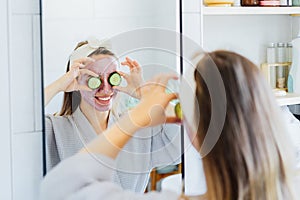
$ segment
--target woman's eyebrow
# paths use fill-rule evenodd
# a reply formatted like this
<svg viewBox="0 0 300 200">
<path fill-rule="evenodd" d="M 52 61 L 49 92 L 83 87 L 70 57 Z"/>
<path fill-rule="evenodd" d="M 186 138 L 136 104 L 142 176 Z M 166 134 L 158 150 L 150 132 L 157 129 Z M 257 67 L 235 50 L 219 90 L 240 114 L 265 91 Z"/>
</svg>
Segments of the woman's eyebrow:
<svg viewBox="0 0 300 200">
<path fill-rule="evenodd" d="M 112 71 L 105 73 L 107 74 L 111 74 L 117 72 L 117 70 Z"/>
<path fill-rule="evenodd" d="M 98 76 L 109 75 L 113 73 L 117 72 L 117 70 L 113 70 L 115 71 L 106 72 L 102 72 L 98 74 L 100 75 Z"/>
</svg>

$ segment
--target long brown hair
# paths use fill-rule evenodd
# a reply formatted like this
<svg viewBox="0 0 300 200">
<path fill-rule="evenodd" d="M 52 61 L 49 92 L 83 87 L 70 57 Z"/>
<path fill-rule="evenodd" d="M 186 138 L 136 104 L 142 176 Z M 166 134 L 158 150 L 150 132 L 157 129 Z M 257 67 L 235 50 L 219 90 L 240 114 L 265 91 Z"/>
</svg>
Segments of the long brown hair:
<svg viewBox="0 0 300 200">
<path fill-rule="evenodd" d="M 58 115 L 61 116 L 70 115 L 76 110 L 79 105 L 81 100 L 81 96 L 79 91 L 75 91 L 71 92 L 64 92 L 63 104 L 61 110 Z M 89 57 L 93 55 L 110 55 L 116 57 L 114 53 L 104 47 L 99 47 L 89 55 L 88 54 Z M 75 50 L 84 45 L 88 43 L 88 41 L 85 41 L 78 43 L 75 49 L 73 50 Z M 70 59 L 67 64 L 67 67 L 66 71 L 67 73 L 70 69 Z"/>
<path fill-rule="evenodd" d="M 225 123 L 220 136 L 217 142 L 210 152 L 203 159 L 203 164 L 206 177 L 207 187 L 207 195 L 209 200 L 254 200 L 261 199 L 265 200 L 294 199 L 294 194 L 291 181 L 291 158 L 292 154 L 289 148 L 291 146 L 287 140 L 280 121 L 277 117 L 279 112 L 275 101 L 270 89 L 258 69 L 251 61 L 240 55 L 232 52 L 224 51 L 217 51 L 206 54 L 200 61 L 194 73 L 196 84 L 196 94 L 201 114 L 197 135 L 201 146 L 203 143 L 210 123 L 212 111 L 212 105 L 208 87 L 205 82 L 199 71 L 205 71 L 211 64 L 211 59 L 217 68 L 223 80 L 226 94 L 227 108 Z"/>
</svg>

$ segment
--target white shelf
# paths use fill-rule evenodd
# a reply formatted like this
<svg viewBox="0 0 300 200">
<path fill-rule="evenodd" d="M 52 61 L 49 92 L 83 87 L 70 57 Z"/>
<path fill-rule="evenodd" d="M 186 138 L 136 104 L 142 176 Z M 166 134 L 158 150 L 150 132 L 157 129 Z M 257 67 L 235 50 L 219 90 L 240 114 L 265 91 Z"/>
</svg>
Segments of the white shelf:
<svg viewBox="0 0 300 200">
<path fill-rule="evenodd" d="M 277 103 L 281 106 L 287 105 L 291 105 L 300 104 L 300 95 L 298 94 L 291 93 L 287 93 L 287 95 L 283 96 L 276 97 Z"/>
<path fill-rule="evenodd" d="M 283 14 L 288 15 L 286 14 L 295 15 L 300 14 L 300 7 L 207 7 L 203 6 L 203 14 L 206 15 L 279 15 Z"/>
</svg>

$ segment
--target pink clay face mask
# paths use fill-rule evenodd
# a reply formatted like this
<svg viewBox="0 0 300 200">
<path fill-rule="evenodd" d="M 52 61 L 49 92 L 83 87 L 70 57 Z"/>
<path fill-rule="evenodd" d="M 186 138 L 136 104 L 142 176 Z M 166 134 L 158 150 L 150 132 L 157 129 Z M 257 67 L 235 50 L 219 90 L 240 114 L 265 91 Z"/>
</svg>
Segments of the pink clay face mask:
<svg viewBox="0 0 300 200">
<path fill-rule="evenodd" d="M 118 63 L 114 57 L 106 57 L 95 61 L 95 62 L 88 65 L 85 68 L 94 72 L 100 76 L 101 82 L 102 82 L 100 87 L 99 88 L 92 91 L 80 91 L 83 100 L 98 111 L 107 111 L 111 109 L 113 101 L 117 93 L 108 82 L 108 77 L 109 79 L 110 74 L 116 71 L 118 67 Z M 83 75 L 78 80 L 79 84 L 86 85 L 87 85 L 88 79 L 91 77 L 88 75 Z"/>
</svg>

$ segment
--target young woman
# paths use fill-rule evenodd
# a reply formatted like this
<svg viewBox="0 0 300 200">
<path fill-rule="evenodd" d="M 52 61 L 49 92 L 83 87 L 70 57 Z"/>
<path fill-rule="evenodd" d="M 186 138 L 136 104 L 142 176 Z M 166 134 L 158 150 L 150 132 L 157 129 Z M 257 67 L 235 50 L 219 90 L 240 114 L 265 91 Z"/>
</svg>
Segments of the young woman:
<svg viewBox="0 0 300 200">
<path fill-rule="evenodd" d="M 65 74 L 45 89 L 45 101 L 46 105 L 58 92 L 64 92 L 64 99 L 62 108 L 58 115 L 46 115 L 46 124 L 47 170 L 51 169 L 61 161 L 75 154 L 87 144 L 101 134 L 117 120 L 121 114 L 116 107 L 119 102 L 118 98 L 118 91 L 124 92 L 136 98 L 140 98 L 139 87 L 142 82 L 142 71 L 140 66 L 137 62 L 128 58 L 120 64 L 130 67 L 130 74 L 123 73 L 118 71 L 119 65 L 116 57 L 111 51 L 104 47 L 96 39 L 79 44 L 70 57 L 66 74 Z M 134 139 L 130 140 L 118 157 L 113 180 L 125 189 L 129 189 L 138 192 L 144 192 L 149 178 L 149 174 L 152 169 L 157 166 L 174 164 L 179 162 L 180 156 L 177 143 L 179 143 L 179 127 L 175 125 L 167 125 L 141 129 Z M 118 73 L 127 81 L 127 87 L 115 86 L 111 81 L 112 74 L 116 76 L 114 81 L 119 80 Z M 92 86 L 88 87 L 90 77 L 100 85 L 96 87 Z"/>
<path fill-rule="evenodd" d="M 217 51 L 207 54 L 199 61 L 194 72 L 195 88 L 191 90 L 195 95 L 195 99 L 185 99 L 186 96 L 179 96 L 183 109 L 185 126 L 194 146 L 199 150 L 203 157 L 203 162 L 207 185 L 207 191 L 205 199 L 214 200 L 254 200 L 259 199 L 268 200 L 287 199 L 291 200 L 296 199 L 294 177 L 293 155 L 290 150 L 291 145 L 279 119 L 278 109 L 270 89 L 256 66 L 246 58 L 235 53 L 226 51 Z M 169 101 L 176 98 L 176 94 L 166 94 L 164 87 L 173 76 L 169 75 L 162 75 L 157 77 L 142 88 L 140 103 L 126 115 L 120 118 L 117 123 L 100 135 L 76 155 L 62 163 L 55 169 L 47 175 L 42 184 L 41 195 L 42 199 L 170 199 L 179 199 L 178 195 L 171 192 L 149 193 L 143 195 L 125 191 L 118 186 L 110 182 L 111 169 L 106 166 L 112 166 L 120 150 L 141 127 L 154 126 L 163 122 L 167 119 L 163 109 L 167 106 Z M 203 145 L 207 147 L 207 142 L 218 133 L 208 133 L 214 108 L 221 112 L 222 105 L 226 105 L 225 122 L 217 141 L 209 152 L 205 152 Z M 211 87 L 206 80 L 214 80 L 218 77 L 209 72 L 212 67 L 216 67 L 225 87 Z M 220 105 L 213 105 L 213 101 L 210 95 L 212 91 L 222 93 L 222 88 L 226 91 L 226 103 L 219 101 Z M 186 112 L 186 105 L 200 109 L 200 117 L 197 121 L 195 113 Z M 53 187 L 61 187 L 61 191 L 53 192 Z"/>
</svg>

